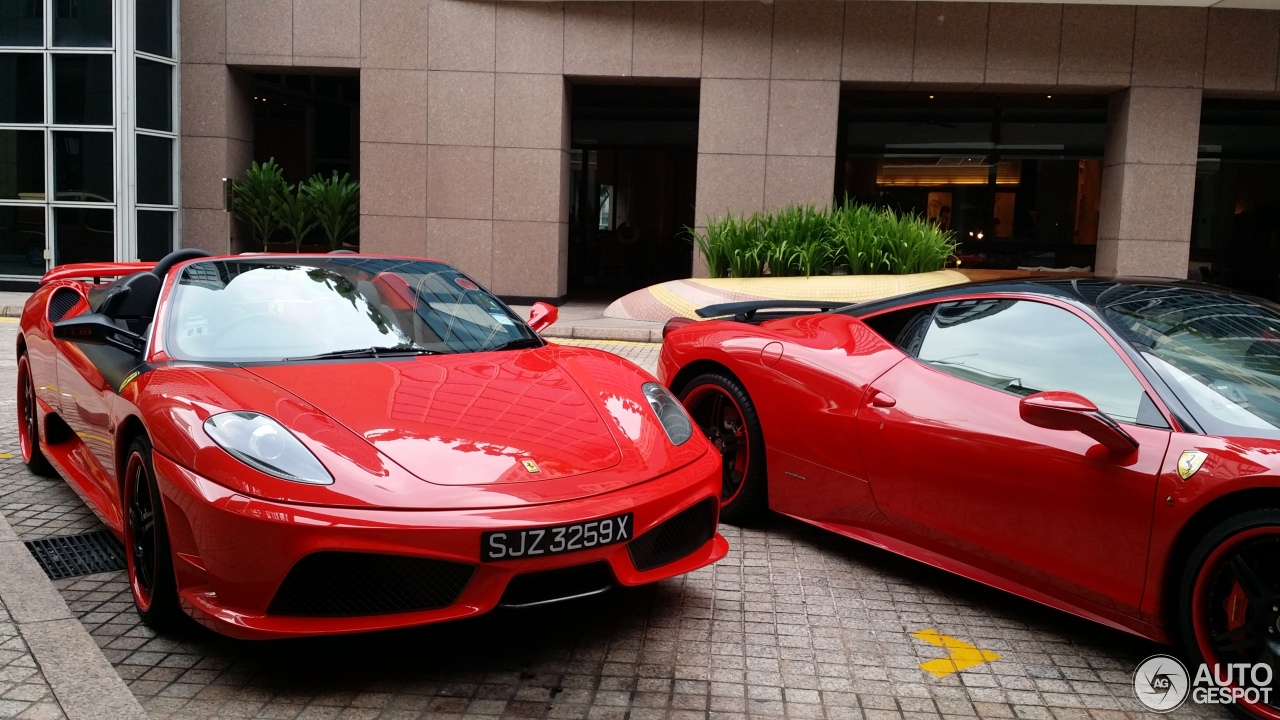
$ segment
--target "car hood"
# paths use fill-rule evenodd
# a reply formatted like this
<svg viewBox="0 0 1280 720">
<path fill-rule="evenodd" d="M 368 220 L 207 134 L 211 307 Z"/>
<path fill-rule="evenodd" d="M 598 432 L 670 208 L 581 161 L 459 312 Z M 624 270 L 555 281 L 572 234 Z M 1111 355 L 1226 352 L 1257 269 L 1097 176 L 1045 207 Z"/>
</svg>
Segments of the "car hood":
<svg viewBox="0 0 1280 720">
<path fill-rule="evenodd" d="M 300 398 L 369 442 L 381 453 L 422 480 L 439 485 L 492 485 L 550 480 L 610 469 L 623 461 L 619 445 L 601 413 L 601 407 L 554 357 L 552 352 L 540 349 L 472 354 L 426 356 L 400 361 L 349 362 L 335 361 L 250 367 L 249 371 Z"/>
<path fill-rule="evenodd" d="M 670 442 L 640 388 L 653 377 L 623 358 L 594 349 L 551 345 L 542 348 L 456 356 L 427 356 L 407 359 L 217 366 L 181 360 L 160 360 L 124 388 L 119 400 L 137 406 L 159 453 L 203 479 L 198 491 L 210 502 L 223 503 L 230 495 L 214 485 L 246 496 L 287 503 L 363 509 L 456 510 L 471 512 L 582 499 L 640 485 L 698 461 L 712 448 L 701 432 L 677 447 Z M 312 485 L 273 478 L 240 463 L 213 442 L 202 426 L 210 416 L 231 410 L 266 413 L 292 432 L 332 474 L 332 485 Z M 539 469 L 528 481 L 517 481 L 524 472 L 521 452 L 531 454 Z M 499 386 L 510 393 L 506 397 L 492 394 Z M 471 388 L 464 400 L 458 388 Z"/>
</svg>

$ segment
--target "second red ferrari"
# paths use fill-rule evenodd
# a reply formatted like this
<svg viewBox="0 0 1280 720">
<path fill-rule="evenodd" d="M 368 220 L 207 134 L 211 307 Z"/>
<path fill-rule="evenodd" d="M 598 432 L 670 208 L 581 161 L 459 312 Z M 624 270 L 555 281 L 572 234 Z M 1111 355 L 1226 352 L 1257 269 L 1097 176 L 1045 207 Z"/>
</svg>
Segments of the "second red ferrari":
<svg viewBox="0 0 1280 720">
<path fill-rule="evenodd" d="M 958 286 L 818 313 L 778 312 L 787 302 L 744 303 L 703 309 L 721 320 L 669 323 L 658 373 L 723 455 L 723 518 L 749 522 L 768 508 L 1062 610 L 1162 642 L 1181 641 L 1193 662 L 1267 664 L 1274 684 L 1280 665 L 1280 306 L 1187 282 L 1092 280 L 1003 281 Z M 1241 705 L 1256 718 L 1280 719 L 1280 706 L 1263 701 Z"/>
</svg>

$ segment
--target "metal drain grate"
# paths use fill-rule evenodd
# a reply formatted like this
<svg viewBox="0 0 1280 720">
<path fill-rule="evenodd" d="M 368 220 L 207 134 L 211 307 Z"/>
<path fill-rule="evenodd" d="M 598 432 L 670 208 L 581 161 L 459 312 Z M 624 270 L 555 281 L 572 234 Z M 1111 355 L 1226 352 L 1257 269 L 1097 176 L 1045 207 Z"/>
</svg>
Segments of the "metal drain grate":
<svg viewBox="0 0 1280 720">
<path fill-rule="evenodd" d="M 126 556 L 123 547 L 113 534 L 104 530 L 84 534 L 45 538 L 24 542 L 50 579 L 54 580 L 126 569 Z"/>
</svg>

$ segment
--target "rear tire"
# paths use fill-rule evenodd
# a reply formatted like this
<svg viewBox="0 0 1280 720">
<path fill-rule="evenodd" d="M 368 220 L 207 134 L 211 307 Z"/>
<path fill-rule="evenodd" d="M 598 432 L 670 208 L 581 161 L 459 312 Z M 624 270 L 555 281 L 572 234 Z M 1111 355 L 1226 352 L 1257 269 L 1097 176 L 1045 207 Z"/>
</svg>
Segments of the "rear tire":
<svg viewBox="0 0 1280 720">
<path fill-rule="evenodd" d="M 186 618 L 179 605 L 171 552 L 162 502 L 152 463 L 152 447 L 147 437 L 141 435 L 132 442 L 127 457 L 123 491 L 124 524 L 129 583 L 137 611 L 144 624 L 159 632 L 175 630 L 185 623 Z"/>
<path fill-rule="evenodd" d="M 1183 571 L 1178 594 L 1178 629 L 1191 664 L 1188 668 L 1194 678 L 1198 664 L 1266 662 L 1272 666 L 1271 704 L 1239 702 L 1228 706 L 1239 715 L 1257 720 L 1280 720 L 1280 630 L 1280 508 L 1266 508 L 1240 513 L 1221 522 L 1205 535 L 1193 550 Z"/>
<path fill-rule="evenodd" d="M 680 390 L 679 396 L 691 416 L 722 456 L 723 476 L 720 520 L 735 525 L 750 525 L 762 519 L 768 510 L 766 465 L 762 430 L 754 404 L 739 381 L 725 373 L 712 372 L 695 377 Z"/>
<path fill-rule="evenodd" d="M 18 360 L 17 398 L 19 429 L 19 443 L 22 460 L 30 471 L 39 476 L 52 477 L 56 475 L 55 470 L 44 455 L 39 444 L 39 418 L 34 383 L 31 376 L 30 363 L 25 350 Z"/>
</svg>

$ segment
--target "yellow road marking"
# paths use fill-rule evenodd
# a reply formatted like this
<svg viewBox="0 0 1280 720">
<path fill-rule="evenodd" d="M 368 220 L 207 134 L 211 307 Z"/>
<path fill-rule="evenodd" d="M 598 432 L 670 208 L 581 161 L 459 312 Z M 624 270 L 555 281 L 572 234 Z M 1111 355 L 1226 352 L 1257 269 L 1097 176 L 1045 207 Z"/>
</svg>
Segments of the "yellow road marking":
<svg viewBox="0 0 1280 720">
<path fill-rule="evenodd" d="M 0 323 L 8 323 L 13 324 L 20 323 L 20 318 L 14 318 L 0 317 Z"/>
<path fill-rule="evenodd" d="M 939 678 L 944 678 L 957 672 L 988 662 L 992 662 L 1001 658 L 1000 654 L 980 649 L 967 642 L 941 634 L 936 629 L 926 629 L 911 634 L 913 637 L 942 648 L 947 652 L 947 657 L 930 660 L 920 664 L 920 668 Z"/>
<path fill-rule="evenodd" d="M 563 338 L 554 337 L 545 339 L 549 342 L 556 344 L 575 345 L 598 344 L 605 344 L 656 348 L 662 345 L 659 343 L 654 343 L 634 341 L 629 341 L 609 340 L 603 339 L 599 340 L 572 338 Z"/>
<path fill-rule="evenodd" d="M 77 435 L 83 440 L 93 440 L 107 444 L 111 444 L 114 440 L 112 438 L 99 434 L 88 432 L 77 432 Z"/>
<path fill-rule="evenodd" d="M 14 457 L 13 453 L 0 453 L 0 459 L 10 459 Z"/>
</svg>

